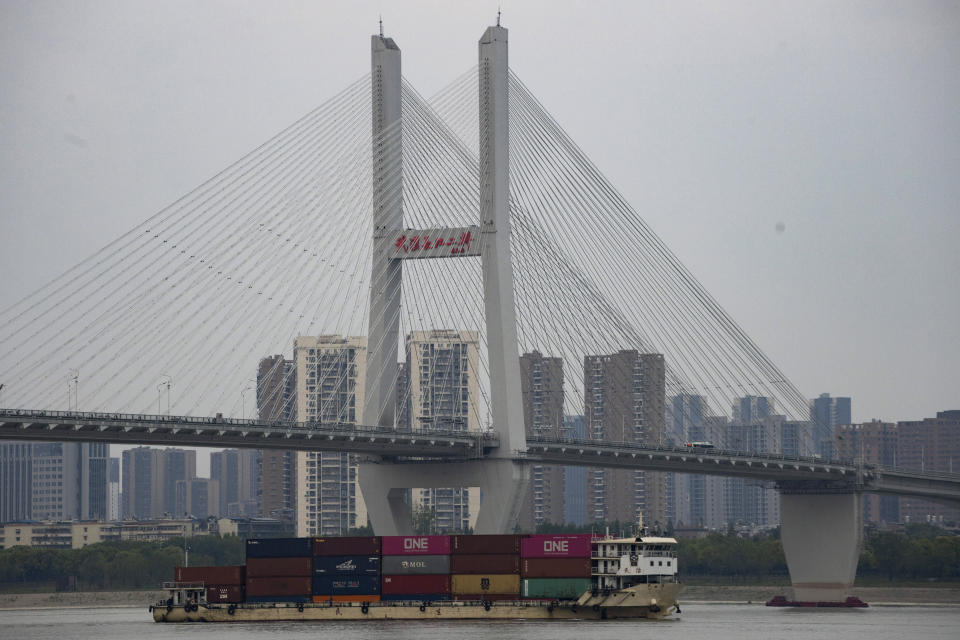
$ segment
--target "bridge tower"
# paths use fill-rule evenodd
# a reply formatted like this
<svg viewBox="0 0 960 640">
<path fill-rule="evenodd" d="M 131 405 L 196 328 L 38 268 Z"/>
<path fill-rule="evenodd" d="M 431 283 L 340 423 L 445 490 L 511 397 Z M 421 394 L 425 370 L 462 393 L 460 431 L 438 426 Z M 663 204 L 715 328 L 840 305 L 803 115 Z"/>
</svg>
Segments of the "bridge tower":
<svg viewBox="0 0 960 640">
<path fill-rule="evenodd" d="M 384 536 L 413 532 L 404 489 L 458 486 L 480 488 L 482 497 L 477 525 L 478 533 L 508 533 L 515 527 L 529 478 L 529 467 L 512 459 L 517 451 L 527 450 L 520 390 L 519 360 L 510 241 L 509 190 L 508 57 L 507 29 L 498 25 L 487 28 L 479 42 L 480 156 L 479 224 L 470 227 L 423 230 L 403 230 L 402 198 L 391 197 L 401 158 L 401 52 L 393 40 L 382 35 L 372 37 L 373 187 L 374 245 L 372 265 L 370 317 L 368 336 L 367 371 L 363 417 L 365 423 L 394 427 L 400 303 L 403 259 L 480 257 L 482 265 L 493 427 L 499 438 L 499 448 L 484 459 L 456 463 L 392 464 L 382 459 L 363 463 L 357 476 L 375 532 Z M 413 235 L 460 239 L 455 255 L 439 247 L 411 254 L 397 250 L 404 237 Z"/>
</svg>

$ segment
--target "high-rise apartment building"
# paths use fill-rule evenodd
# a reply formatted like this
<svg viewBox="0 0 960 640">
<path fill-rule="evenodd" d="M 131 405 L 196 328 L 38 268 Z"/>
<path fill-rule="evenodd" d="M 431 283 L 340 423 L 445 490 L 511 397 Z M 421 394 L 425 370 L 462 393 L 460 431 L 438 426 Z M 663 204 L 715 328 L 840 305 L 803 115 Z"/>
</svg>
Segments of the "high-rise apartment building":
<svg viewBox="0 0 960 640">
<path fill-rule="evenodd" d="M 566 466 L 562 468 L 564 484 L 564 510 L 563 522 L 579 526 L 587 524 L 586 506 L 587 469 L 579 466 Z M 567 415 L 564 420 L 564 436 L 573 439 L 586 439 L 585 418 L 581 415 Z"/>
<path fill-rule="evenodd" d="M 675 474 L 675 492 L 673 498 L 676 503 L 674 524 L 690 527 L 720 528 L 723 523 L 723 477 L 695 474 Z M 726 431 L 726 419 L 708 415 L 707 402 L 704 396 L 684 393 L 671 397 L 671 409 L 669 417 L 672 421 L 672 433 L 683 439 L 683 443 L 712 443 L 716 436 Z"/>
<path fill-rule="evenodd" d="M 33 442 L 5 442 L 0 444 L 0 522 L 20 522 L 30 520 L 32 516 L 32 504 Z"/>
<path fill-rule="evenodd" d="M 295 339 L 294 356 L 296 381 L 297 416 L 300 421 L 347 425 L 362 424 L 363 397 L 366 368 L 366 337 L 322 336 L 302 336 Z M 296 530 L 298 536 L 330 535 L 344 535 L 350 530 L 367 524 L 366 508 L 357 483 L 357 465 L 355 456 L 347 453 L 301 451 L 296 454 L 297 483 L 296 488 Z"/>
<path fill-rule="evenodd" d="M 162 504 L 160 513 L 156 513 L 154 517 L 178 517 L 186 514 L 179 510 L 177 500 L 177 482 L 186 482 L 196 478 L 196 451 L 183 449 L 167 448 L 160 452 L 162 471 L 161 481 L 162 485 Z"/>
<path fill-rule="evenodd" d="M 104 443 L 20 443 L 0 445 L 0 515 L 5 521 L 24 520 L 53 520 L 106 519 L 108 512 L 108 445 Z"/>
<path fill-rule="evenodd" d="M 642 354 L 634 350 L 622 350 L 615 354 L 586 356 L 584 360 L 584 394 L 587 437 L 592 439 L 661 445 L 665 440 L 665 368 L 663 354 Z M 623 470 L 591 469 L 587 473 L 587 521 L 605 521 L 636 522 L 642 512 L 646 526 L 667 526 L 666 484 L 664 473 Z"/>
<path fill-rule="evenodd" d="M 831 459 L 836 456 L 833 447 L 835 441 L 834 434 L 838 425 L 851 424 L 851 399 L 847 397 L 832 397 L 826 392 L 810 402 L 810 420 L 812 424 L 812 433 L 814 452 L 826 459 Z"/>
<path fill-rule="evenodd" d="M 176 512 L 193 518 L 202 519 L 221 516 L 220 509 L 221 502 L 219 494 L 221 483 L 216 480 L 204 478 L 194 478 L 186 481 L 182 480 L 177 482 L 177 497 Z"/>
<path fill-rule="evenodd" d="M 158 449 L 144 446 L 126 450 L 122 454 L 122 483 L 123 501 L 122 510 L 124 519 L 140 519 L 182 516 L 178 511 L 177 492 L 177 482 L 193 480 L 196 476 L 196 451 L 172 448 Z"/>
<path fill-rule="evenodd" d="M 558 437 L 562 435 L 564 398 L 563 360 L 558 357 L 545 357 L 537 351 L 523 355 L 520 359 L 521 387 L 525 429 L 528 436 Z M 537 526 L 549 523 L 564 524 L 564 482 L 563 467 L 559 465 L 532 465 L 529 489 L 521 512 L 520 523 L 521 530 L 534 531 Z"/>
<path fill-rule="evenodd" d="M 108 499 L 109 503 L 107 516 L 107 520 L 112 521 L 120 521 L 122 517 L 120 499 L 120 459 L 112 456 L 109 460 L 109 472 Z"/>
<path fill-rule="evenodd" d="M 290 527 L 294 526 L 296 516 L 297 456 L 295 451 L 287 450 L 266 449 L 259 452 L 257 489 L 258 505 L 257 511 L 260 516 L 280 519 Z M 296 385 L 296 369 L 293 360 L 285 359 L 281 354 L 260 359 L 257 378 L 257 402 L 259 419 L 263 421 L 295 421 L 297 414 Z"/>
<path fill-rule="evenodd" d="M 210 478 L 218 484 L 218 504 L 214 510 L 218 516 L 229 517 L 256 516 L 257 512 L 258 479 L 260 467 L 259 460 L 260 451 L 248 449 L 228 449 L 223 451 L 210 453 Z"/>
<path fill-rule="evenodd" d="M 774 402 L 772 398 L 761 396 L 747 396 L 736 399 L 732 408 L 733 418 L 727 426 L 723 446 L 728 449 L 752 453 L 779 453 L 781 445 L 780 432 L 777 426 L 783 421 L 774 416 Z M 727 522 L 770 527 L 779 525 L 779 494 L 772 484 L 739 478 L 724 478 L 724 492 L 725 518 Z"/>
<path fill-rule="evenodd" d="M 915 421 L 897 422 L 898 439 L 896 465 L 903 468 L 923 471 L 955 473 L 960 472 L 960 409 L 937 412 L 936 417 Z M 960 523 L 960 509 L 944 504 L 912 498 L 902 497 L 900 501 L 900 519 L 905 522 Z"/>
<path fill-rule="evenodd" d="M 895 466 L 898 446 L 898 432 L 897 425 L 877 420 L 859 424 L 836 424 L 834 450 L 836 457 L 863 463 L 891 467 Z M 879 524 L 884 523 L 896 523 L 900 521 L 899 508 L 899 497 L 862 493 L 861 498 L 863 510 L 863 521 Z"/>
<path fill-rule="evenodd" d="M 475 431 L 481 429 L 479 401 L 479 333 L 474 331 L 433 330 L 411 332 L 406 338 L 406 365 L 408 373 L 407 411 L 412 430 L 438 430 Z M 411 493 L 413 504 L 432 512 L 434 529 L 439 532 L 463 531 L 475 526 L 479 508 L 479 492 L 477 488 L 451 487 L 413 489 Z"/>
</svg>

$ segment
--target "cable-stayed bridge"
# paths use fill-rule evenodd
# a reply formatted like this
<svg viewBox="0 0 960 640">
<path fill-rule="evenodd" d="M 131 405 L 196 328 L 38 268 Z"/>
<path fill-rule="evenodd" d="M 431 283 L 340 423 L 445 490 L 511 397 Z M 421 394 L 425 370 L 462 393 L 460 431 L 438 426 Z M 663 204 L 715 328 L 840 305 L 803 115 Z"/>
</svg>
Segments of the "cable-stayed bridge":
<svg viewBox="0 0 960 640">
<path fill-rule="evenodd" d="M 774 480 L 781 486 L 784 545 L 799 600 L 840 600 L 852 582 L 859 542 L 859 492 L 873 490 L 948 498 L 957 496 L 957 478 L 906 476 L 846 461 L 820 461 L 812 455 L 827 433 L 809 421 L 806 399 L 673 255 L 514 74 L 507 65 L 507 30 L 489 27 L 479 42 L 479 64 L 428 101 L 401 78 L 399 46 L 381 34 L 372 38 L 372 72 L 259 148 L 0 315 L 1 438 L 86 439 L 122 443 L 159 443 L 355 452 L 364 456 L 357 477 L 375 530 L 387 534 L 411 528 L 403 490 L 414 487 L 481 487 L 479 531 L 510 531 L 517 520 L 533 463 L 714 473 Z M 726 413 L 733 406 L 733 420 L 754 424 L 753 405 L 763 405 L 762 417 L 793 423 L 792 454 L 739 452 L 728 435 Z M 545 354 L 558 372 L 551 410 L 525 415 L 520 354 Z M 411 358 L 416 336 L 436 332 L 457 336 L 456 360 L 430 352 L 420 366 L 460 371 L 419 392 Z M 253 378 L 260 356 L 282 353 L 293 344 L 296 392 Z M 718 451 L 692 454 L 671 448 L 693 432 L 720 445 Z M 583 415 L 587 439 L 562 434 L 563 415 Z M 166 395 L 167 416 L 147 415 Z M 261 416 L 245 421 L 248 396 Z M 610 395 L 628 399 L 625 408 L 611 409 Z M 454 429 L 432 428 L 441 417 Z"/>
</svg>

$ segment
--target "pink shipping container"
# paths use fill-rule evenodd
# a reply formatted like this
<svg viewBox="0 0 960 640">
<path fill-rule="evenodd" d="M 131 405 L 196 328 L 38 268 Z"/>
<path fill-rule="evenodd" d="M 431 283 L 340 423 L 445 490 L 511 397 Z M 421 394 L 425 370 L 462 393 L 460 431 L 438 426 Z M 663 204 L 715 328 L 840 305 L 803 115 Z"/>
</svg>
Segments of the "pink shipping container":
<svg viewBox="0 0 960 640">
<path fill-rule="evenodd" d="M 595 537 L 591 534 L 537 534 L 521 539 L 521 556 L 532 558 L 560 558 L 583 557 L 589 558 L 591 554 L 591 540 Z"/>
<path fill-rule="evenodd" d="M 432 536 L 383 536 L 382 541 L 382 555 L 450 555 L 450 537 L 443 535 L 434 535 Z"/>
</svg>

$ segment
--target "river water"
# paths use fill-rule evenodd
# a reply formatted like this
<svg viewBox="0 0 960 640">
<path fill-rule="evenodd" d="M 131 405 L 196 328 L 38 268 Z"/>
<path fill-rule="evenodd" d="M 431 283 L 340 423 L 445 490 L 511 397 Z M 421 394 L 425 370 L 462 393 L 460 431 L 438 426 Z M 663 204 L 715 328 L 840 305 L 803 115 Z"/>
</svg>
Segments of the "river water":
<svg viewBox="0 0 960 640">
<path fill-rule="evenodd" d="M 857 610 L 809 610 L 769 608 L 759 605 L 683 604 L 683 614 L 668 621 L 609 621 L 507 622 L 447 621 L 247 623 L 203 624 L 155 624 L 145 608 L 0 610 L 0 640 L 144 640 L 174 638 L 178 640 L 249 640 L 327 638 L 334 640 L 460 640 L 486 639 L 505 640 L 677 640 L 807 640 L 817 638 L 850 640 L 957 639 L 960 635 L 960 606 L 879 606 Z"/>
</svg>

